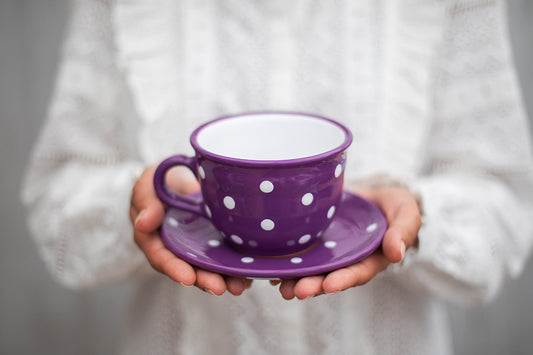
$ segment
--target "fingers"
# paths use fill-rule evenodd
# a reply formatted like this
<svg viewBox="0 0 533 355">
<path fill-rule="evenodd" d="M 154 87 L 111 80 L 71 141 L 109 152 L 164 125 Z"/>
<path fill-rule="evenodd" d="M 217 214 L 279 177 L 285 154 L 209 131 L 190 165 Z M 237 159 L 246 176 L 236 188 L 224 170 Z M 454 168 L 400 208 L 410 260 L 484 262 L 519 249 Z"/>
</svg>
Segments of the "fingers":
<svg viewBox="0 0 533 355">
<path fill-rule="evenodd" d="M 293 279 L 288 279 L 290 280 L 284 280 L 281 282 L 279 290 L 281 294 L 284 299 L 289 300 L 293 299 L 295 297 L 294 288 L 296 284 L 297 280 Z"/>
<path fill-rule="evenodd" d="M 227 289 L 230 293 L 236 296 L 238 296 L 242 294 L 245 290 L 251 287 L 253 280 L 244 278 L 226 276 L 225 278 Z"/>
<path fill-rule="evenodd" d="M 391 187 L 360 191 L 358 194 L 377 204 L 384 214 L 388 223 L 388 228 L 383 238 L 382 247 L 366 258 L 352 265 L 333 271 L 326 276 L 317 276 L 305 277 L 299 280 L 282 280 L 279 290 L 283 298 L 288 300 L 293 298 L 304 299 L 324 293 L 334 293 L 365 284 L 386 268 L 392 262 L 396 263 L 402 261 L 405 254 L 406 249 L 416 244 L 418 232 L 421 226 L 421 216 L 417 201 L 411 192 L 403 188 Z M 280 281 L 271 281 L 271 285 L 278 285 Z"/>
<path fill-rule="evenodd" d="M 186 262 L 177 257 L 165 247 L 157 233 L 150 234 L 137 232 L 135 234 L 135 241 L 144 253 L 152 267 L 156 270 L 166 275 L 173 280 L 184 286 L 196 286 L 206 292 L 213 295 L 219 296 L 223 294 L 228 290 L 233 295 L 241 295 L 245 290 L 251 286 L 252 280 L 234 277 L 225 276 L 201 269 L 196 269 Z"/>
<path fill-rule="evenodd" d="M 357 192 L 362 196 L 376 203 L 381 209 L 385 215 L 388 223 L 388 228 L 383 238 L 382 247 L 384 255 L 390 262 L 397 263 L 402 261 L 405 254 L 406 249 L 414 245 L 417 239 L 418 232 L 421 226 L 421 217 L 419 208 L 416 199 L 408 190 L 401 188 L 385 188 L 381 189 L 363 191 Z"/>
<path fill-rule="evenodd" d="M 144 253 L 151 266 L 156 270 L 166 275 L 173 280 L 185 286 L 190 286 L 194 285 L 212 295 L 221 295 L 227 291 L 235 295 L 241 295 L 245 289 L 251 286 L 251 280 L 233 277 L 227 277 L 201 269 L 197 269 L 179 258 L 167 249 L 160 238 L 158 230 L 164 218 L 165 212 L 164 206 L 156 195 L 153 185 L 154 166 L 146 169 L 136 183 L 133 189 L 130 211 L 130 217 L 134 225 L 134 241 Z M 178 169 L 171 169 L 168 176 L 169 186 L 179 193 L 188 194 L 198 190 L 198 184 L 193 176 L 188 176 Z"/>
<path fill-rule="evenodd" d="M 271 284 L 275 286 L 275 285 L 280 284 L 279 290 L 283 298 L 287 300 L 293 299 L 295 297 L 301 300 L 304 300 L 309 298 L 323 293 L 322 282 L 325 276 L 319 275 L 315 276 L 305 277 L 298 280 L 296 279 L 289 279 L 277 282 L 278 281 L 271 281 Z"/>
<path fill-rule="evenodd" d="M 155 169 L 153 166 L 145 170 L 134 186 L 132 196 L 130 215 L 134 224 L 135 229 L 144 233 L 149 233 L 155 231 L 161 224 L 164 218 L 165 209 L 163 205 L 156 195 L 153 185 L 153 176 Z"/>
<path fill-rule="evenodd" d="M 383 253 L 388 260 L 393 263 L 398 263 L 402 261 L 404 257 L 407 246 L 405 241 L 409 239 L 409 233 L 401 226 L 391 225 L 383 237 L 382 246 Z"/>
<path fill-rule="evenodd" d="M 186 286 L 192 286 L 196 281 L 196 274 L 193 268 L 186 262 L 178 258 L 165 247 L 158 233 L 158 229 L 164 218 L 165 209 L 163 205 L 157 197 L 153 185 L 153 175 L 155 170 L 154 166 L 146 169 L 136 183 L 133 189 L 132 198 L 130 209 L 130 217 L 134 225 L 134 241 L 144 253 L 151 266 L 156 270 L 166 275 L 175 281 Z"/>
<path fill-rule="evenodd" d="M 418 212 L 418 208 L 409 203 L 407 203 L 401 206 L 396 216 L 392 217 L 387 230 L 384 236 L 382 244 L 383 253 L 390 262 L 397 263 L 402 261 L 405 254 L 406 249 L 414 245 L 421 225 L 421 220 Z"/>
<path fill-rule="evenodd" d="M 225 293 L 226 290 L 235 296 L 239 296 L 247 289 L 251 287 L 253 280 L 239 277 L 225 276 L 201 269 L 196 269 L 197 276 L 197 280 L 195 285 L 199 288 L 208 293 L 215 296 L 219 296 Z"/>
<path fill-rule="evenodd" d="M 323 292 L 330 293 L 334 293 L 348 289 L 348 288 L 362 285 L 368 282 L 387 267 L 390 263 L 380 250 L 378 250 L 368 257 L 356 263 L 344 268 L 332 272 L 326 276 L 322 284 Z"/>
<path fill-rule="evenodd" d="M 186 262 L 180 259 L 167 249 L 160 238 L 158 230 L 164 218 L 165 210 L 163 205 L 156 195 L 153 185 L 153 176 L 155 171 L 155 167 L 149 167 L 143 173 L 134 186 L 132 196 L 130 211 L 130 217 L 134 225 L 134 241 L 144 253 L 148 261 L 154 269 L 166 275 L 173 280 L 185 286 L 191 286 L 195 284 L 197 280 L 196 272 L 192 266 Z"/>
<path fill-rule="evenodd" d="M 135 185 L 133 189 L 130 211 L 130 217 L 134 225 L 134 241 L 144 253 L 149 262 L 153 268 L 185 286 L 192 286 L 196 281 L 196 274 L 193 268 L 189 264 L 178 258 L 165 247 L 158 233 L 158 229 L 164 218 L 165 209 L 163 205 L 157 197 L 152 183 L 153 179 L 154 167 L 150 167 L 145 170 Z"/>
<path fill-rule="evenodd" d="M 191 286 L 195 284 L 196 280 L 196 273 L 192 266 L 177 257 L 165 247 L 158 234 L 156 233 L 143 233 L 136 230 L 134 233 L 134 239 L 138 246 L 144 253 L 151 266 L 156 270 L 166 275 L 175 281 L 185 286 Z"/>
<path fill-rule="evenodd" d="M 200 186 L 198 182 L 193 174 L 187 167 L 183 166 L 176 166 L 168 170 L 166 178 L 166 182 L 170 190 L 171 190 L 179 194 L 188 195 L 200 191 Z"/>
<path fill-rule="evenodd" d="M 220 296 L 225 293 L 226 290 L 235 296 L 239 296 L 247 289 L 251 287 L 253 280 L 239 277 L 227 276 L 222 275 L 201 269 L 197 269 L 196 272 L 197 275 L 196 286 L 209 294 L 216 296 Z"/>
<path fill-rule="evenodd" d="M 340 292 L 352 287 L 360 286 L 372 280 L 377 274 L 385 269 L 390 263 L 380 250 L 379 250 L 361 261 L 344 268 L 339 269 L 332 272 L 326 276 L 321 275 L 306 277 L 299 279 L 290 279 L 281 281 L 279 291 L 284 299 L 289 300 L 296 298 L 303 300 L 326 293 L 329 294 Z M 279 282 L 270 282 L 275 286 Z"/>
<path fill-rule="evenodd" d="M 307 299 L 318 294 L 322 292 L 322 283 L 325 277 L 320 275 L 318 276 L 313 276 L 300 279 L 296 284 L 294 288 L 294 293 L 295 297 L 301 300 Z"/>
<path fill-rule="evenodd" d="M 196 275 L 197 277 L 196 286 L 210 294 L 218 296 L 222 295 L 227 289 L 226 283 L 223 276 L 219 274 L 208 271 L 201 269 L 196 269 Z"/>
</svg>

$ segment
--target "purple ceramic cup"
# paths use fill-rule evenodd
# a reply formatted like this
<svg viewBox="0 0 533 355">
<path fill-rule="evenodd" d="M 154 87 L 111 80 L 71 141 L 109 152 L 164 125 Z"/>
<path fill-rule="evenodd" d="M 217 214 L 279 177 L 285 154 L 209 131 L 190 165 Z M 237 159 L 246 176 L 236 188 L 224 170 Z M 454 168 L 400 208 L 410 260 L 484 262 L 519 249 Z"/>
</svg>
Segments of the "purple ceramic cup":
<svg viewBox="0 0 533 355">
<path fill-rule="evenodd" d="M 314 115 L 288 112 L 259 112 L 228 116 L 216 119 L 200 126 L 191 134 L 191 142 L 196 154 L 192 157 L 176 155 L 164 160 L 157 168 L 154 177 L 154 187 L 159 198 L 169 206 L 191 212 L 209 218 L 231 246 L 243 253 L 261 256 L 279 256 L 300 253 L 314 246 L 331 222 L 341 198 L 346 157 L 346 150 L 352 141 L 352 134 L 346 127 L 330 119 Z M 183 165 L 189 168 L 200 181 L 202 196 L 200 200 L 176 194 L 168 189 L 165 182 L 165 173 L 176 165 Z"/>
</svg>

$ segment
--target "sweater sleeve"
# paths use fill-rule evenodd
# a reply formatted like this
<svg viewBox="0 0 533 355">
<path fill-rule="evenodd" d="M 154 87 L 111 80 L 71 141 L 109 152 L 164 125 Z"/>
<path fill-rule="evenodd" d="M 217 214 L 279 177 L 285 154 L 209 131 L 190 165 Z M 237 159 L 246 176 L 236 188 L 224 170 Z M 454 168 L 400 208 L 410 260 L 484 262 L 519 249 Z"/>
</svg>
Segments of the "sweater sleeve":
<svg viewBox="0 0 533 355">
<path fill-rule="evenodd" d="M 518 277 L 527 261 L 533 240 L 533 173 L 529 129 L 513 67 L 505 19 L 505 8 L 502 2 L 454 2 L 448 9 L 448 25 L 443 40 L 443 45 L 435 88 L 434 111 L 434 122 L 428 141 L 428 171 L 413 182 L 411 187 L 422 195 L 424 210 L 424 222 L 419 235 L 419 249 L 409 250 L 402 265 L 394 265 L 390 270 L 403 285 L 417 288 L 458 304 L 479 304 L 492 299 L 505 284 L 506 279 Z"/>
<path fill-rule="evenodd" d="M 136 118 L 127 89 L 116 65 L 112 38 L 109 6 L 102 1 L 76 1 L 72 8 L 73 12 L 48 116 L 34 149 L 27 171 L 22 192 L 22 199 L 28 211 L 29 227 L 41 255 L 55 279 L 67 287 L 84 288 L 129 275 L 143 264 L 144 257 L 133 242 L 131 223 L 129 219 L 129 204 L 132 187 L 143 166 L 135 147 L 136 137 L 135 124 L 131 124 Z"/>
</svg>

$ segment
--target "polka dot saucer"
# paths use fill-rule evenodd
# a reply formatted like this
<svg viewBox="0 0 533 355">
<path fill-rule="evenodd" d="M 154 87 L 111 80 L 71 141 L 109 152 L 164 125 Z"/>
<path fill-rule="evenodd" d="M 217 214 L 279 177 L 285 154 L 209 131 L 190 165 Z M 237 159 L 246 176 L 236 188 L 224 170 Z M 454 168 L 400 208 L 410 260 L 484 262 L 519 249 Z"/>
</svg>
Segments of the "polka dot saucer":
<svg viewBox="0 0 533 355">
<path fill-rule="evenodd" d="M 307 251 L 295 256 L 279 257 L 265 257 L 243 254 L 231 248 L 209 220 L 196 214 L 176 209 L 168 209 L 161 230 L 161 236 L 164 243 L 175 255 L 192 264 L 207 270 L 227 275 L 255 278 L 280 279 L 308 276 L 328 272 L 354 263 L 370 254 L 379 247 L 387 227 L 386 219 L 376 205 L 354 194 L 344 192 L 337 212 L 330 226 L 323 234 L 318 244 Z"/>
</svg>

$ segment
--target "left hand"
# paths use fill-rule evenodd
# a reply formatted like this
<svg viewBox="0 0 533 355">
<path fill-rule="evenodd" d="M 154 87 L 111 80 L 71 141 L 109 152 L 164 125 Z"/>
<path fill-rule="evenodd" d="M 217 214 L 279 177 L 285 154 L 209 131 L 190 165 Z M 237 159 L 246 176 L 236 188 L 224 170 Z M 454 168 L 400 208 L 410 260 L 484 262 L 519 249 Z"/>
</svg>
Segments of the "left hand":
<svg viewBox="0 0 533 355">
<path fill-rule="evenodd" d="M 153 181 L 155 166 L 147 168 L 135 184 L 133 189 L 130 210 L 130 216 L 134 229 L 134 241 L 144 253 L 148 261 L 154 269 L 165 275 L 184 286 L 190 286 L 194 285 L 205 292 L 215 295 L 221 295 L 227 291 L 234 295 L 240 295 L 251 285 L 252 280 L 236 277 L 229 277 L 195 267 L 179 258 L 166 248 L 160 237 L 159 230 L 165 215 L 165 207 L 156 195 L 154 188 Z M 199 185 L 195 179 L 183 173 L 184 169 L 171 169 L 167 176 L 167 186 L 177 193 L 188 194 L 198 191 Z"/>
<path fill-rule="evenodd" d="M 334 293 L 367 283 L 391 263 L 398 263 L 402 261 L 407 248 L 417 244 L 417 237 L 421 224 L 421 213 L 416 199 L 411 192 L 404 188 L 396 187 L 387 187 L 358 191 L 357 194 L 377 204 L 383 212 L 388 222 L 388 228 L 384 236 L 381 247 L 364 259 L 346 267 L 331 272 L 326 275 L 320 275 L 305 277 L 298 279 L 288 279 L 280 281 L 270 281 L 274 285 L 281 284 L 279 289 L 283 298 L 289 300 L 295 297 L 301 300 L 326 293 Z"/>
</svg>

